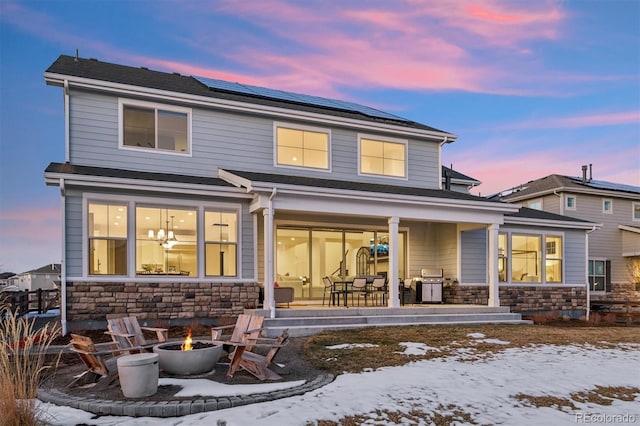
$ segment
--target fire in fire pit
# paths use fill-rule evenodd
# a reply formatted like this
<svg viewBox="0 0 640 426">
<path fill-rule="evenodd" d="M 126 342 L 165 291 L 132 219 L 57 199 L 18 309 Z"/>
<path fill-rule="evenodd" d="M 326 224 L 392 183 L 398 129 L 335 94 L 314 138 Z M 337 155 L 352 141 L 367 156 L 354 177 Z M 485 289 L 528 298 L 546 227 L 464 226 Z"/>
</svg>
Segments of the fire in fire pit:
<svg viewBox="0 0 640 426">
<path fill-rule="evenodd" d="M 222 345 L 218 345 L 208 341 L 193 341 L 191 335 L 190 329 L 188 335 L 183 343 L 163 343 L 154 347 L 154 352 L 158 354 L 159 358 L 159 367 L 165 372 L 172 375 L 193 375 L 206 373 L 213 370 L 220 357 L 222 350 Z"/>
</svg>

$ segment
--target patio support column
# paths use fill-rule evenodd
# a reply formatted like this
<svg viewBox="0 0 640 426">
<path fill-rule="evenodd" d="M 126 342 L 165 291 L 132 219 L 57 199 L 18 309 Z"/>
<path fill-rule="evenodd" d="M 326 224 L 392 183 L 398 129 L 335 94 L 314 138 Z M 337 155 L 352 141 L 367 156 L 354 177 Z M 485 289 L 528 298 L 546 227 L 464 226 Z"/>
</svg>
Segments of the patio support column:
<svg viewBox="0 0 640 426">
<path fill-rule="evenodd" d="M 499 224 L 492 224 L 488 226 L 488 259 L 487 266 L 488 264 L 489 291 L 488 306 L 493 307 L 500 307 L 499 292 L 498 265 L 498 246 Z"/>
<path fill-rule="evenodd" d="M 389 292 L 388 299 L 388 307 L 396 308 L 400 307 L 398 279 L 398 254 L 399 250 L 398 243 L 398 231 L 399 217 L 391 217 L 388 219 L 389 229 L 389 260 L 388 283 Z"/>
<path fill-rule="evenodd" d="M 263 270 L 264 281 L 263 286 L 264 292 L 263 309 L 270 311 L 271 317 L 275 317 L 274 283 L 273 279 L 274 275 L 273 230 L 273 216 L 271 204 L 269 202 L 269 207 L 264 209 L 263 208 L 264 250 L 264 272 Z"/>
</svg>

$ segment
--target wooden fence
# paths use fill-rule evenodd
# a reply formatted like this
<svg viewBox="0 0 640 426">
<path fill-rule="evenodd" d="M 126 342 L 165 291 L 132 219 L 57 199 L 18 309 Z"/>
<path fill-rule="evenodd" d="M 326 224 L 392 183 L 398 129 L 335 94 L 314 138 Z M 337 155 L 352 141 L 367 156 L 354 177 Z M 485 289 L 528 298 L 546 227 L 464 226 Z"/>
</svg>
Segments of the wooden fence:
<svg viewBox="0 0 640 426">
<path fill-rule="evenodd" d="M 52 309 L 60 307 L 60 289 L 38 289 L 33 291 L 6 291 L 0 293 L 0 298 L 3 306 L 8 306 L 12 313 L 16 313 L 21 316 L 31 313 L 43 314 Z"/>
</svg>

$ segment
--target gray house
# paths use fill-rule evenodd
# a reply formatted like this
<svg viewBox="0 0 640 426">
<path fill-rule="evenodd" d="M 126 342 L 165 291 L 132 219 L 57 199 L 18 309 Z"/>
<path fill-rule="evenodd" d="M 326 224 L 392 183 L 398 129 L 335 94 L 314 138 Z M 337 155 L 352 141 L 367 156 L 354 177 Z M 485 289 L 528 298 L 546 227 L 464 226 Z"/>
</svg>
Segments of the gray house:
<svg viewBox="0 0 640 426">
<path fill-rule="evenodd" d="M 582 176 L 572 177 L 555 174 L 529 182 L 503 194 L 502 200 L 521 204 L 539 210 L 578 218 L 601 224 L 589 237 L 588 277 L 591 299 L 595 301 L 602 300 L 640 300 L 640 187 L 592 179 L 593 172 L 591 168 L 587 177 L 587 165 L 582 167 Z"/>
<path fill-rule="evenodd" d="M 54 289 L 59 285 L 61 276 L 61 264 L 47 264 L 47 265 L 21 273 L 13 275 L 7 279 L 7 286 L 14 286 L 20 290 L 34 291 L 40 289 Z"/>
<path fill-rule="evenodd" d="M 515 312 L 559 311 L 579 317 L 587 310 L 586 248 L 593 223 L 466 194 L 476 180 L 441 167 L 442 148 L 456 140 L 456 135 L 363 105 L 227 82 L 61 55 L 44 73 L 46 83 L 64 90 L 66 163 L 50 163 L 45 172 L 46 184 L 59 188 L 63 207 L 63 326 L 101 320 L 110 313 L 138 314 L 151 321 L 192 321 L 236 315 L 256 304 L 262 289 L 265 307 L 275 317 L 274 283 L 294 288 L 294 299 L 316 303 L 326 297 L 323 276 L 336 281 L 359 275 L 385 275 L 389 284 L 386 305 L 392 308 L 400 307 L 401 282 L 419 276 L 425 267 L 441 270 L 446 281 L 442 302 L 510 307 Z"/>
</svg>

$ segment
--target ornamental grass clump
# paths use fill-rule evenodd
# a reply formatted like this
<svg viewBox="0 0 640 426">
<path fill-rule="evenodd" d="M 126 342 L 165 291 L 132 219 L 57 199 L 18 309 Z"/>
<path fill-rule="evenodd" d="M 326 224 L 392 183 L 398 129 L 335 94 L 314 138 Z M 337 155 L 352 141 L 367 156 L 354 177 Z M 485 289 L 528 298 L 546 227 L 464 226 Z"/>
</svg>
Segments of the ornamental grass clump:
<svg viewBox="0 0 640 426">
<path fill-rule="evenodd" d="M 55 369 L 60 358 L 59 354 L 48 366 L 45 357 L 47 349 L 59 333 L 59 326 L 50 323 L 39 329 L 35 329 L 35 320 L 20 317 L 3 307 L 0 311 L 0 422 L 1 426 L 27 426 L 44 425 L 43 413 L 38 410 L 36 402 L 37 390 L 48 369 Z"/>
</svg>

